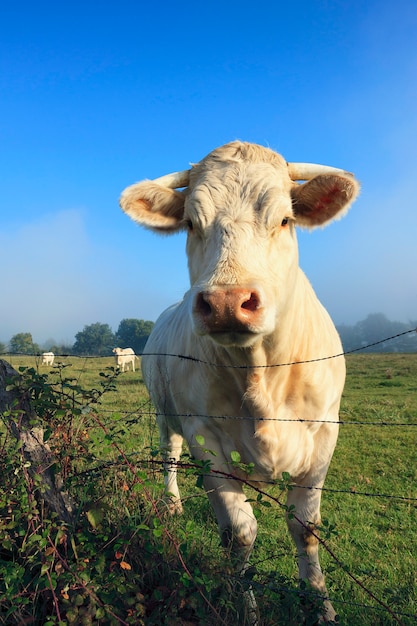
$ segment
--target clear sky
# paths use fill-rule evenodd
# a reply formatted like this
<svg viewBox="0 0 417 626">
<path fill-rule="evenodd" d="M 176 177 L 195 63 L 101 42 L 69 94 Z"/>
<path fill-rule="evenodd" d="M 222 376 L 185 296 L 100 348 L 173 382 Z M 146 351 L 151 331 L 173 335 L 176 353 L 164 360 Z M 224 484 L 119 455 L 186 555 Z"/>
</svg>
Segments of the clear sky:
<svg viewBox="0 0 417 626">
<path fill-rule="evenodd" d="M 219 145 L 237 139 L 259 143 L 281 152 L 287 160 L 320 162 L 354 171 L 362 185 L 361 196 L 344 219 L 320 231 L 299 234 L 300 263 L 336 324 L 354 324 L 371 313 L 382 312 L 395 321 L 417 320 L 417 3 L 413 0 L 300 0 L 180 2 L 164 1 L 72 2 L 17 2 L 2 6 L 0 30 L 0 252 L 2 275 L 0 294 L 0 341 L 7 342 L 17 332 L 30 332 L 37 343 L 50 339 L 72 343 L 75 333 L 94 322 L 108 323 L 115 331 L 123 318 L 155 320 L 162 309 L 180 298 L 189 285 L 183 235 L 162 237 L 135 226 L 117 207 L 121 191 L 133 182 L 185 168 Z"/>
</svg>

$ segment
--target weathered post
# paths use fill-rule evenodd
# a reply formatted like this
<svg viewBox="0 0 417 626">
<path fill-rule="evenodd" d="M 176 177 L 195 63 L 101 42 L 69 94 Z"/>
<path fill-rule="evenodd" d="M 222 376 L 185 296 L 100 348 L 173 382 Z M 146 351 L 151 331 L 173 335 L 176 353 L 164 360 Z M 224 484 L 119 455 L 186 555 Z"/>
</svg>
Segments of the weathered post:
<svg viewBox="0 0 417 626">
<path fill-rule="evenodd" d="M 22 450 L 25 460 L 29 462 L 28 471 L 31 476 L 37 475 L 41 477 L 42 483 L 41 496 L 64 523 L 72 523 L 74 514 L 74 507 L 68 495 L 63 490 L 62 479 L 60 473 L 53 470 L 55 460 L 48 444 L 43 441 L 44 432 L 41 422 L 30 403 L 30 399 L 16 387 L 15 389 L 7 389 L 12 379 L 19 380 L 20 374 L 6 361 L 0 359 L 0 415 L 10 413 L 10 419 L 5 423 L 16 439 L 22 442 Z"/>
</svg>

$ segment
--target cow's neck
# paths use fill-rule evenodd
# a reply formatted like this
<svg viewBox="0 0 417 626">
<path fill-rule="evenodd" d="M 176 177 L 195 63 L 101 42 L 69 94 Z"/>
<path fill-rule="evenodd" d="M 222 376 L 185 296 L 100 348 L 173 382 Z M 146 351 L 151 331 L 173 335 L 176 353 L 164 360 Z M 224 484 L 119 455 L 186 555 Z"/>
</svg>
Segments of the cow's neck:
<svg viewBox="0 0 417 626">
<path fill-rule="evenodd" d="M 216 361 L 232 366 L 223 370 L 222 377 L 227 388 L 226 379 L 233 378 L 233 387 L 240 390 L 240 413 L 259 417 L 254 427 L 259 437 L 263 431 L 269 432 L 279 412 L 287 412 L 295 387 L 300 391 L 305 383 L 309 369 L 306 363 L 313 358 L 319 359 L 338 352 L 339 344 L 332 322 L 318 300 L 304 274 L 300 271 L 299 279 L 297 285 L 302 288 L 294 290 L 294 294 L 289 307 L 277 320 L 275 332 L 269 336 L 263 337 L 249 348 L 215 348 L 223 353 L 216 355 Z M 297 417 L 293 411 L 285 414 L 284 419 Z M 309 310 L 310 316 L 305 314 Z"/>
</svg>

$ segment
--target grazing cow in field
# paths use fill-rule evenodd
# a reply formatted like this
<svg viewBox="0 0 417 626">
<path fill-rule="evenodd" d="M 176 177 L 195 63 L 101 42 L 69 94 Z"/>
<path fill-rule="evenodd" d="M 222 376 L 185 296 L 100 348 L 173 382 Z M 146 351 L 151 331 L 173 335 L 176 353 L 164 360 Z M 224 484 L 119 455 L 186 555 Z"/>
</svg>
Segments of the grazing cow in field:
<svg viewBox="0 0 417 626">
<path fill-rule="evenodd" d="M 125 370 L 125 366 L 132 365 L 132 371 L 135 371 L 135 361 L 138 357 L 135 354 L 133 348 L 127 348 L 123 349 L 119 347 L 115 347 L 112 351 L 115 355 L 116 367 L 119 367 L 123 373 Z"/>
<path fill-rule="evenodd" d="M 302 163 L 288 163 L 274 151 L 249 143 L 233 142 L 215 150 L 189 170 L 132 185 L 121 195 L 121 207 L 134 221 L 161 234 L 187 230 L 187 252 L 191 286 L 181 302 L 162 313 L 148 340 L 142 360 L 143 375 L 156 409 L 168 471 L 165 480 L 172 510 L 182 511 L 175 469 L 185 437 L 193 457 L 210 460 L 212 471 L 204 479 L 205 488 L 216 515 L 223 544 L 231 548 L 244 571 L 257 534 L 257 521 L 238 478 L 257 484 L 281 478 L 284 471 L 290 474 L 294 488 L 288 492 L 287 504 L 296 513 L 286 521 L 297 548 L 300 579 L 305 579 L 327 599 L 327 592 L 318 557 L 318 538 L 314 530 L 320 523 L 321 491 L 338 436 L 338 411 L 345 378 L 345 366 L 340 339 L 331 320 L 299 266 L 295 227 L 318 228 L 345 214 L 358 193 L 359 185 L 352 174 L 333 168 Z M 335 612 L 329 600 L 325 600 L 324 622 L 335 620 Z M 232 463 L 232 457 L 254 467 L 249 475 Z"/>
<path fill-rule="evenodd" d="M 52 366 L 54 362 L 54 356 L 55 356 L 53 352 L 43 352 L 41 356 L 41 364 L 44 365 Z"/>
</svg>

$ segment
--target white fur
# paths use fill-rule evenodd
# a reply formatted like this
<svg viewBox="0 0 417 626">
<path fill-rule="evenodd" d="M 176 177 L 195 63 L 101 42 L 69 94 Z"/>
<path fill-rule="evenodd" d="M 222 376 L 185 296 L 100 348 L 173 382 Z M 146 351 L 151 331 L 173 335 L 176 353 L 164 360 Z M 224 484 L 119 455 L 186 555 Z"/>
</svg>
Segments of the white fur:
<svg viewBox="0 0 417 626">
<path fill-rule="evenodd" d="M 52 366 L 54 362 L 54 356 L 55 356 L 53 352 L 46 352 L 42 354 L 41 364 L 44 365 Z"/>
<path fill-rule="evenodd" d="M 343 353 L 341 343 L 333 324 L 298 265 L 298 250 L 294 223 L 297 219 L 297 201 L 302 212 L 302 224 L 313 227 L 336 218 L 354 199 L 359 187 L 352 177 L 337 175 L 314 179 L 308 187 L 296 186 L 289 177 L 284 159 L 266 148 L 235 142 L 215 151 L 191 169 L 189 186 L 181 197 L 149 181 L 135 185 L 123 194 L 122 207 L 133 219 L 152 229 L 171 231 L 189 225 L 187 249 L 191 286 L 181 303 L 165 311 L 156 323 L 146 346 L 142 361 L 143 376 L 156 408 L 162 446 L 171 462 L 165 480 L 172 510 L 182 510 L 174 462 L 179 460 L 184 437 L 195 459 L 208 459 L 214 469 L 237 476 L 233 479 L 210 474 L 204 480 L 207 493 L 216 514 L 223 543 L 240 553 L 244 569 L 256 536 L 257 522 L 238 477 L 253 481 L 272 481 L 287 471 L 297 487 L 288 492 L 287 506 L 293 506 L 297 517 L 287 522 L 299 554 L 299 574 L 323 594 L 327 593 L 318 558 L 318 541 L 307 532 L 308 525 L 320 523 L 320 503 L 321 491 L 338 435 L 338 411 L 345 378 L 344 357 L 307 362 Z M 259 305 L 246 333 L 232 330 L 214 334 L 197 311 L 198 294 L 247 289 L 257 294 Z M 231 454 L 237 451 L 243 464 L 254 464 L 253 474 L 247 475 L 232 464 Z M 327 601 L 325 619 L 333 619 L 336 613 Z M 192 356 L 193 361 L 167 355 Z"/>
<path fill-rule="evenodd" d="M 134 352 L 132 348 L 127 348 L 123 349 L 119 347 L 117 347 L 112 350 L 115 356 L 116 367 L 119 367 L 123 373 L 125 371 L 125 367 L 131 363 L 132 371 L 135 371 L 135 360 L 137 357 Z"/>
</svg>

